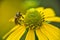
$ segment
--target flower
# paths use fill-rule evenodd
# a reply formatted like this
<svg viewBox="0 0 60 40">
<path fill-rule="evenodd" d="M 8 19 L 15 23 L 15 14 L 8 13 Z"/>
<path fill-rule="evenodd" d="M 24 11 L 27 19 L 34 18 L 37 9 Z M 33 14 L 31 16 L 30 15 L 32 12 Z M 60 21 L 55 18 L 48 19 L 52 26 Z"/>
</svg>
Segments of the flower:
<svg viewBox="0 0 60 40">
<path fill-rule="evenodd" d="M 24 18 L 23 21 L 20 26 L 20 24 L 17 24 L 13 29 L 9 31 L 9 32 L 2 38 L 7 40 L 20 40 L 25 33 L 26 32 L 25 40 L 36 40 L 36 36 L 37 36 L 38 40 L 59 40 L 59 36 L 60 34 L 59 34 L 60 29 L 53 25 L 51 24 L 50 24 L 50 22 L 60 22 L 60 17 L 56 17 L 54 10 L 52 8 L 46 8 L 45 10 L 44 7 L 39 7 L 39 8 L 32 8 L 28 10 L 27 11 L 25 15 L 22 15 Z M 20 19 L 22 20 L 21 18 Z M 47 21 L 49 21 L 47 22 Z M 48 23 L 49 22 L 49 23 Z M 27 31 L 27 32 L 26 31 Z M 35 34 L 36 34 L 36 35 Z"/>
</svg>

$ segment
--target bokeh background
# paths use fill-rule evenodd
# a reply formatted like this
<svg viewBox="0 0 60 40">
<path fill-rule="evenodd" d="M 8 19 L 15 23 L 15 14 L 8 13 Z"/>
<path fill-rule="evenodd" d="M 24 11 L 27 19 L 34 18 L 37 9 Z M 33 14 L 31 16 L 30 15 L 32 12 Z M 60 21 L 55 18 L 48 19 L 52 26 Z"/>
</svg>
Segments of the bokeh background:
<svg viewBox="0 0 60 40">
<path fill-rule="evenodd" d="M 33 7 L 35 8 L 38 7 L 43 7 L 48 8 L 46 7 L 53 8 L 54 9 L 57 16 L 60 16 L 60 0 L 0 0 L 0 40 L 2 40 L 2 37 L 11 29 L 15 26 L 14 22 L 9 22 L 9 19 L 15 16 L 16 12 L 20 11 L 21 12 L 25 14 L 26 10 Z M 56 26 L 58 26 L 59 29 L 60 27 L 60 23 L 50 23 L 53 24 Z"/>
</svg>

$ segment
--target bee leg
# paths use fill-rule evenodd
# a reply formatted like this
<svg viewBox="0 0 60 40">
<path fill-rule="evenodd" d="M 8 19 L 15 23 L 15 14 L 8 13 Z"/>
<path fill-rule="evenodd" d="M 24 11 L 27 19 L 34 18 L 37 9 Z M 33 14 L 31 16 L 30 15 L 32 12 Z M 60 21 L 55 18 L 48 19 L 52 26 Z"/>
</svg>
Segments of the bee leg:
<svg viewBox="0 0 60 40">
<path fill-rule="evenodd" d="M 18 22 L 19 26 L 20 25 L 22 24 Z"/>
<path fill-rule="evenodd" d="M 22 18 L 24 19 L 23 15 Z"/>
</svg>

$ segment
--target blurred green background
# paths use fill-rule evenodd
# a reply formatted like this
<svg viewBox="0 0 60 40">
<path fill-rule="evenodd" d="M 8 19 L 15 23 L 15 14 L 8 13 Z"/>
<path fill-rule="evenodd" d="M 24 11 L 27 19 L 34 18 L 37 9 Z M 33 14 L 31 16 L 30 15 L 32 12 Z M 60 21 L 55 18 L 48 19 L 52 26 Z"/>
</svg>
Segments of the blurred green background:
<svg viewBox="0 0 60 40">
<path fill-rule="evenodd" d="M 9 19 L 15 16 L 16 12 L 21 11 L 19 12 L 25 13 L 26 10 L 33 7 L 41 7 L 42 6 L 46 8 L 47 7 L 53 8 L 55 11 L 57 16 L 60 16 L 60 9 L 59 0 L 0 0 L 0 40 L 2 40 L 3 35 L 4 35 L 11 29 L 16 25 L 12 22 L 9 22 Z M 53 24 L 57 26 L 59 27 L 57 28 L 60 28 L 60 24 L 59 26 L 60 23 L 52 23 Z"/>
</svg>

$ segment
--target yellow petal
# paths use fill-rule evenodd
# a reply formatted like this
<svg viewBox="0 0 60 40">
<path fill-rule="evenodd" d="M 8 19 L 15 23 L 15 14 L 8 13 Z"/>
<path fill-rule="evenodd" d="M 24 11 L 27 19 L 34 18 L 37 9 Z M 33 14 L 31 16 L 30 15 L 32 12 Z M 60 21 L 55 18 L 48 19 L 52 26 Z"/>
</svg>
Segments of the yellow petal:
<svg viewBox="0 0 60 40">
<path fill-rule="evenodd" d="M 3 40 L 4 39 L 10 34 L 16 30 L 20 27 L 20 25 L 16 25 L 15 27 L 11 29 L 8 33 L 3 36 Z"/>
<path fill-rule="evenodd" d="M 52 17 L 48 18 L 45 18 L 46 21 L 56 22 L 60 22 L 60 17 Z"/>
<path fill-rule="evenodd" d="M 55 16 L 55 13 L 53 9 L 51 8 L 47 8 L 45 9 L 43 15 L 44 13 L 44 17 L 51 17 Z"/>
<path fill-rule="evenodd" d="M 57 27 L 50 24 L 44 24 L 45 26 L 44 27 L 48 32 L 49 30 L 49 34 L 50 32 L 53 36 L 54 34 L 54 38 L 55 36 L 58 40 L 59 36 L 59 32 L 60 32 L 59 28 L 57 28 Z"/>
<path fill-rule="evenodd" d="M 37 29 L 36 32 L 36 34 L 39 40 L 48 40 L 48 37 L 47 39 L 46 35 L 43 34 L 40 29 Z"/>
<path fill-rule="evenodd" d="M 12 33 L 11 32 L 11 36 L 10 34 L 6 40 L 19 40 L 21 38 L 25 31 L 25 27 L 23 26 L 20 27 Z"/>
<path fill-rule="evenodd" d="M 59 40 L 59 31 L 58 28 L 55 28 L 54 26 L 49 26 L 48 24 L 45 25 L 44 23 L 43 26 L 41 27 L 41 30 L 48 37 L 49 40 Z M 56 32 L 58 30 L 58 32 Z M 46 25 L 47 25 L 47 26 Z M 46 27 L 46 28 L 45 28 Z M 48 27 L 49 27 L 49 28 Z M 54 33 L 55 32 L 55 33 Z"/>
<path fill-rule="evenodd" d="M 37 11 L 41 13 L 43 13 L 44 9 L 44 7 L 39 7 L 35 9 L 37 10 Z"/>
<path fill-rule="evenodd" d="M 29 30 L 28 32 L 25 40 L 35 40 L 35 37 L 34 30 Z"/>
</svg>

